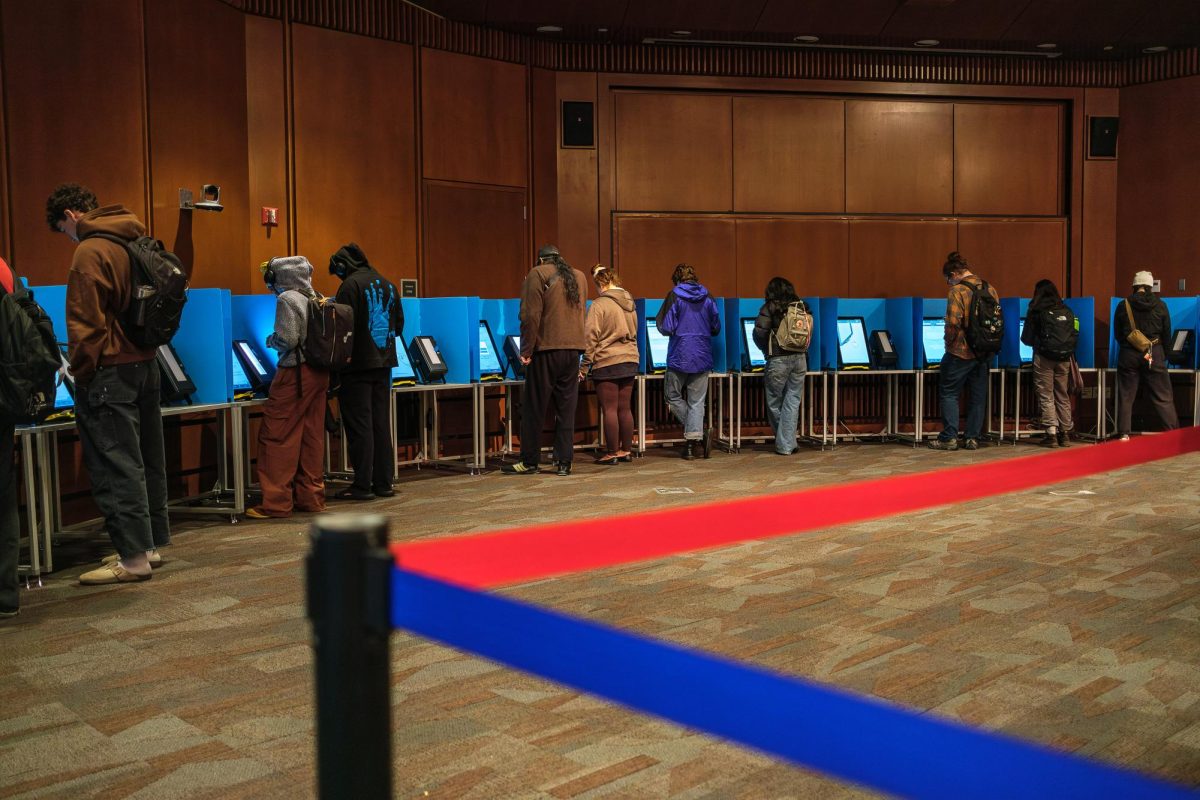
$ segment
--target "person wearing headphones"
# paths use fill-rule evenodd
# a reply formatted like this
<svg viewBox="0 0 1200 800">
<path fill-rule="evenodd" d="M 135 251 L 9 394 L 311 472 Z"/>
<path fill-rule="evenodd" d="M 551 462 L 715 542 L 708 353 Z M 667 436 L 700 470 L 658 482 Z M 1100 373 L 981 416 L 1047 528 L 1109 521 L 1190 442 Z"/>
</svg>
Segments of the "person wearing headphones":
<svg viewBox="0 0 1200 800">
<path fill-rule="evenodd" d="M 402 336 L 404 321 L 399 294 L 395 286 L 371 265 L 359 245 L 351 241 L 330 257 L 329 272 L 342 281 L 334 302 L 349 306 L 354 312 L 353 350 L 349 367 L 341 371 L 338 393 L 341 416 L 345 427 L 349 457 L 354 473 L 351 486 L 335 494 L 334 499 L 359 501 L 394 496 L 395 453 L 392 445 L 390 392 L 392 368 L 397 365 L 396 339 Z"/>
<path fill-rule="evenodd" d="M 321 512 L 325 510 L 324 479 L 324 428 L 329 372 L 313 368 L 306 363 L 302 347 L 306 335 L 310 301 L 318 296 L 311 284 L 312 266 L 304 256 L 275 257 L 261 266 L 265 285 L 277 295 L 274 330 L 265 345 L 279 352 L 278 368 L 272 381 L 258 437 L 257 470 L 262 493 L 262 504 L 247 510 L 246 516 L 252 519 L 287 518 L 296 510 L 304 512 Z"/>
<path fill-rule="evenodd" d="M 585 347 L 585 316 L 587 288 L 583 273 L 567 264 L 555 246 L 548 244 L 539 249 L 535 263 L 523 284 L 520 307 L 521 361 L 525 366 L 525 386 L 523 394 L 519 461 L 501 468 L 505 474 L 533 474 L 539 471 L 541 433 L 547 405 L 553 403 L 556 420 L 553 452 L 557 476 L 570 475 L 574 450 L 574 426 L 578 393 L 580 357 Z"/>
</svg>

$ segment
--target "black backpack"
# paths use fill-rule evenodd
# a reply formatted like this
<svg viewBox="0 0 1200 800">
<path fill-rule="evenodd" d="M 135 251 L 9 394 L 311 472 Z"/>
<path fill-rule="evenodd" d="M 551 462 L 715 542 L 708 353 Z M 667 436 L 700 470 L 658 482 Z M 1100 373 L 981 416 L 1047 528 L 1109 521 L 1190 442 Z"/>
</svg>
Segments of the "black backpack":
<svg viewBox="0 0 1200 800">
<path fill-rule="evenodd" d="M 14 276 L 14 289 L 11 293 L 0 290 L 0 419 L 19 424 L 42 422 L 53 409 L 57 385 L 57 374 L 62 364 L 51 320 L 44 310 L 34 301 L 33 294 Z"/>
<path fill-rule="evenodd" d="M 989 284 L 982 280 L 980 285 L 966 283 L 972 293 L 969 317 L 965 333 L 967 344 L 979 359 L 1000 352 L 1004 329 L 1003 318 L 998 300 L 991 295 Z"/>
<path fill-rule="evenodd" d="M 102 238 L 122 245 L 129 255 L 132 287 L 129 305 L 121 319 L 122 331 L 135 345 L 144 349 L 153 349 L 170 342 L 178 329 L 187 299 L 188 279 L 179 258 L 164 248 L 161 241 L 148 236 L 129 241 L 111 234 L 95 232 L 83 238 Z"/>
<path fill-rule="evenodd" d="M 1079 335 L 1077 318 L 1067 306 L 1063 305 L 1056 308 L 1047 309 L 1039 313 L 1036 352 L 1054 361 L 1065 361 L 1071 358 L 1075 351 Z"/>
<path fill-rule="evenodd" d="M 331 299 L 319 296 L 309 299 L 305 337 L 301 344 L 305 362 L 312 367 L 328 371 L 338 372 L 349 366 L 353 351 L 354 320 L 352 307 L 337 303 Z"/>
</svg>

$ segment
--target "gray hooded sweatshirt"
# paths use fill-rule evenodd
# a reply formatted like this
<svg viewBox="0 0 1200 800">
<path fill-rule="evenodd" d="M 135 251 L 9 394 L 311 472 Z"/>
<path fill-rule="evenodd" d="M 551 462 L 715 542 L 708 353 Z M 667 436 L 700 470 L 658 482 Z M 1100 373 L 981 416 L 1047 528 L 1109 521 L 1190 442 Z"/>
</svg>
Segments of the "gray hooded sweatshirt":
<svg viewBox="0 0 1200 800">
<path fill-rule="evenodd" d="M 267 338 L 267 346 L 280 352 L 279 367 L 295 366 L 304 360 L 300 347 L 306 332 L 309 300 L 318 296 L 311 284 L 313 267 L 303 255 L 275 258 L 272 265 L 275 273 L 274 291 L 278 294 L 274 332 Z"/>
</svg>

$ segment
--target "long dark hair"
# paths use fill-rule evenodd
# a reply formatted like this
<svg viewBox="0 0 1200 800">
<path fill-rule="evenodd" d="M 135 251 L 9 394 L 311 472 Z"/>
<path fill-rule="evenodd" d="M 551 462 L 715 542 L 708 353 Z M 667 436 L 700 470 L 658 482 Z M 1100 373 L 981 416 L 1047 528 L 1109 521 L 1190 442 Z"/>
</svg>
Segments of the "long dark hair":
<svg viewBox="0 0 1200 800">
<path fill-rule="evenodd" d="M 1055 284 L 1050 279 L 1041 279 L 1036 285 L 1029 305 L 1031 309 L 1038 310 L 1055 308 L 1063 304 L 1062 298 Z"/>
<path fill-rule="evenodd" d="M 782 317 L 790 303 L 795 302 L 800 299 L 797 295 L 793 284 L 785 278 L 777 276 L 771 279 L 766 286 L 764 298 L 769 312 L 773 317 L 778 316 Z"/>
<path fill-rule="evenodd" d="M 541 263 L 551 263 L 555 265 L 559 278 L 563 282 L 566 295 L 569 305 L 578 307 L 581 301 L 578 284 L 573 268 L 562 258 L 561 254 L 555 252 L 540 259 Z"/>
</svg>

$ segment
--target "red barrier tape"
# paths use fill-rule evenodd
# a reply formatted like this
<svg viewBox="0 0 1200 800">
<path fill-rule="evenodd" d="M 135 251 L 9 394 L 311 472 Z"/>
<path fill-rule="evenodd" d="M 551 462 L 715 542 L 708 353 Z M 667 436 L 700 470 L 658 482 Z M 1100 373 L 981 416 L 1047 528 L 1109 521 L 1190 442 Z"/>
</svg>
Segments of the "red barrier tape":
<svg viewBox="0 0 1200 800">
<path fill-rule="evenodd" d="M 1200 450 L 1200 427 L 1190 427 L 1167 433 L 981 464 L 697 506 L 543 525 L 534 527 L 392 545 L 393 554 L 404 569 L 472 588 L 484 588 L 651 559 L 751 540 L 760 540 L 984 498 L 1070 480 Z"/>
</svg>

